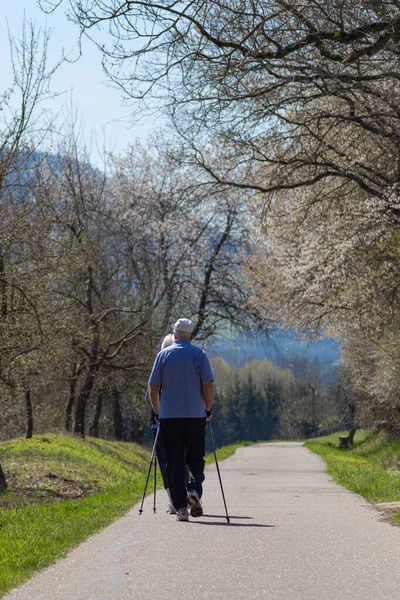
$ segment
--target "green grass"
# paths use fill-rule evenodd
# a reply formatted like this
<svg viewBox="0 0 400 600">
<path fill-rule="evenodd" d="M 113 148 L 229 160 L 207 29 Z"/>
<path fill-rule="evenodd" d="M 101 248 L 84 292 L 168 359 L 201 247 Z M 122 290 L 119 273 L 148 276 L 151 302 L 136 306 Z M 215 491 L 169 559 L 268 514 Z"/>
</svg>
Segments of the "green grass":
<svg viewBox="0 0 400 600">
<path fill-rule="evenodd" d="M 49 434 L 35 437 L 29 440 L 20 439 L 0 444 L 0 462 L 5 470 L 9 489 L 0 494 L 0 597 L 12 588 L 21 584 L 35 573 L 64 556 L 66 552 L 128 511 L 142 496 L 150 458 L 150 450 L 136 444 L 105 441 L 93 438 L 79 439 L 69 436 Z M 234 444 L 217 450 L 218 461 L 228 457 L 242 444 Z M 206 455 L 206 465 L 214 461 L 213 452 Z M 161 487 L 161 475 L 157 481 Z"/>
<path fill-rule="evenodd" d="M 327 464 L 329 473 L 335 481 L 348 489 L 361 495 L 372 502 L 400 502 L 400 441 L 391 441 L 382 433 L 374 435 L 369 431 L 361 430 L 356 432 L 354 440 L 354 448 L 350 450 L 338 450 L 338 435 L 346 435 L 346 433 L 339 433 L 326 437 L 313 439 L 306 442 L 305 446 L 322 457 Z M 395 518 L 400 524 L 400 515 Z"/>
<path fill-rule="evenodd" d="M 68 549 L 76 545 L 126 512 L 142 495 L 149 458 L 148 450 L 138 445 L 112 442 L 89 438 L 82 440 L 70 436 L 44 435 L 27 440 L 15 440 L 0 445 L 0 461 L 6 473 L 9 489 L 0 494 L 0 596 L 12 588 L 22 583 L 36 571 L 45 567 L 65 555 Z"/>
</svg>

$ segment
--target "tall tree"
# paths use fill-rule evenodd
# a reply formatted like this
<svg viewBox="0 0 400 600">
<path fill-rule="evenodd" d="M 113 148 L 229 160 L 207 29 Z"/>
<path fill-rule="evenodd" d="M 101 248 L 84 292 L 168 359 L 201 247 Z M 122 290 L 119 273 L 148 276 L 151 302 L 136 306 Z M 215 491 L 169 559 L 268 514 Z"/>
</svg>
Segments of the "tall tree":
<svg viewBox="0 0 400 600">
<path fill-rule="evenodd" d="M 1 94 L 0 146 L 0 333 L 2 342 L 0 353 L 0 388 L 5 401 L 1 409 L 15 415 L 14 400 L 25 392 L 27 412 L 27 436 L 31 435 L 33 420 L 30 401 L 31 379 L 36 376 L 48 332 L 47 325 L 51 310 L 47 304 L 48 296 L 47 275 L 51 267 L 50 251 L 47 237 L 49 221 L 37 208 L 33 200 L 34 186 L 32 173 L 35 161 L 35 147 L 45 139 L 51 127 L 51 111 L 42 109 L 42 102 L 53 96 L 50 87 L 51 78 L 57 66 L 49 67 L 48 62 L 49 33 L 36 28 L 34 24 L 23 21 L 21 39 L 9 38 L 13 80 L 11 86 Z"/>
<path fill-rule="evenodd" d="M 187 139 L 194 140 L 205 131 L 217 131 L 222 153 L 230 158 L 229 163 L 208 161 L 197 152 L 197 158 L 218 182 L 256 189 L 265 194 L 304 187 L 309 188 L 321 181 L 332 179 L 348 188 L 357 187 L 378 198 L 385 197 L 386 190 L 398 182 L 398 167 L 382 175 L 378 163 L 372 166 L 348 159 L 347 149 L 322 133 L 329 128 L 333 134 L 339 126 L 350 128 L 357 139 L 364 131 L 376 135 L 381 144 L 391 144 L 395 151 L 398 135 L 398 50 L 400 6 L 396 0 L 379 3 L 368 0 L 328 0 L 322 4 L 313 0 L 307 0 L 300 5 L 282 0 L 268 2 L 241 0 L 230 2 L 204 0 L 194 3 L 188 0 L 175 4 L 165 0 L 159 2 L 132 0 L 125 2 L 116 0 L 75 2 L 64 0 L 72 18 L 95 43 L 99 28 L 108 27 L 108 41 L 100 34 L 98 44 L 107 73 L 130 97 L 164 106 Z M 261 164 L 264 176 L 254 178 L 254 167 Z"/>
</svg>

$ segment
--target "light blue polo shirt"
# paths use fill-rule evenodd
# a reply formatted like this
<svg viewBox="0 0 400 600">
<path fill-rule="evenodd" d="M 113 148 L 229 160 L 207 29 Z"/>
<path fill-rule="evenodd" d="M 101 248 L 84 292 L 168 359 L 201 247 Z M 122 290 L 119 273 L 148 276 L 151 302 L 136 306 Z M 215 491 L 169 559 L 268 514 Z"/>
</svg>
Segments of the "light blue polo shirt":
<svg viewBox="0 0 400 600">
<path fill-rule="evenodd" d="M 149 380 L 149 385 L 160 385 L 160 405 L 159 418 L 205 418 L 204 400 L 201 388 L 203 382 L 214 380 L 210 364 L 206 353 L 200 348 L 191 344 L 188 340 L 176 340 L 173 344 L 160 351 L 155 360 Z"/>
</svg>

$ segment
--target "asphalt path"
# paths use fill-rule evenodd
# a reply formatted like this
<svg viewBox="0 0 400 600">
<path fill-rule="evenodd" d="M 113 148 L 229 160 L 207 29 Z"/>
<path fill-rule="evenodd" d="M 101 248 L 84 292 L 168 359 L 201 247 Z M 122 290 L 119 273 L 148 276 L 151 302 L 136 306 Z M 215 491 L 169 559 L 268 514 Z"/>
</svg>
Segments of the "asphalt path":
<svg viewBox="0 0 400 600">
<path fill-rule="evenodd" d="M 240 448 L 235 455 L 219 464 L 231 523 L 227 523 L 215 465 L 207 466 L 204 493 L 204 517 L 180 523 L 165 512 L 167 498 L 164 490 L 157 493 L 157 513 L 153 513 L 151 495 L 145 500 L 143 515 L 138 515 L 139 504 L 125 516 L 69 553 L 66 557 L 5 597 L 9 600 L 181 600 L 249 600 L 255 598 L 270 598 L 276 600 L 338 600 L 345 598 L 368 600 L 400 600 L 400 529 L 382 521 L 377 510 L 360 497 L 333 483 L 322 460 L 298 443 L 271 443 Z"/>
</svg>

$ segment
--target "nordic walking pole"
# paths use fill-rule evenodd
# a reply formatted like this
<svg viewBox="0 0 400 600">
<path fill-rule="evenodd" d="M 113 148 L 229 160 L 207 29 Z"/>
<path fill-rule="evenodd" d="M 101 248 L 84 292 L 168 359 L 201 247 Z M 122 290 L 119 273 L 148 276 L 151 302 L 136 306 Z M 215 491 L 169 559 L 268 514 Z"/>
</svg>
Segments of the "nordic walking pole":
<svg viewBox="0 0 400 600">
<path fill-rule="evenodd" d="M 155 454 L 154 461 L 154 493 L 153 510 L 154 515 L 156 512 L 156 487 L 157 461 L 157 454 Z"/>
<path fill-rule="evenodd" d="M 159 434 L 160 429 L 158 425 L 156 435 L 154 441 L 153 448 L 150 461 L 146 482 L 144 490 L 140 509 L 139 510 L 139 514 L 141 515 L 143 511 L 143 506 L 144 500 L 146 493 L 149 479 L 151 471 L 153 460 L 156 455 L 156 446 Z"/>
<path fill-rule="evenodd" d="M 215 446 L 211 428 L 210 421 L 208 421 L 208 425 L 212 444 L 215 461 L 219 480 L 223 499 L 226 515 L 227 524 L 231 522 L 230 521 L 228 514 L 225 498 L 220 472 L 216 454 Z"/>
</svg>

